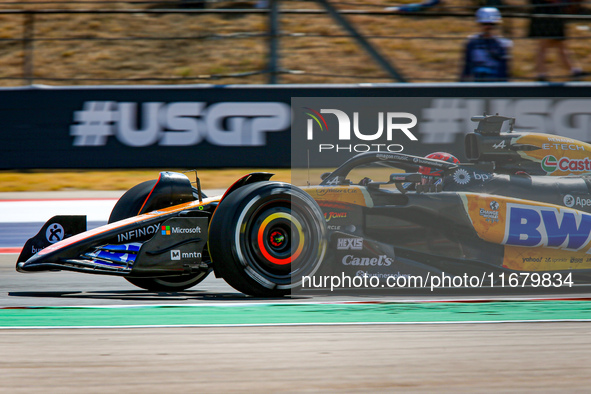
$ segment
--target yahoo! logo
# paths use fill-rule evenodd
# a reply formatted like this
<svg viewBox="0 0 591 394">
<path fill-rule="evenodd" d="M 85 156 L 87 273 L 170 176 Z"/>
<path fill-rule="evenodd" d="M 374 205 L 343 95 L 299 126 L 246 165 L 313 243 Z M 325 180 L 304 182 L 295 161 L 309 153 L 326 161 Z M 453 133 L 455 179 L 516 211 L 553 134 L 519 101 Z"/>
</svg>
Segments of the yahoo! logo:
<svg viewBox="0 0 591 394">
<path fill-rule="evenodd" d="M 314 124 L 316 123 L 321 131 L 328 130 L 328 126 L 326 121 L 322 114 L 330 114 L 335 115 L 338 123 L 338 140 L 345 141 L 351 140 L 351 128 L 356 138 L 365 141 L 374 141 L 381 138 L 385 128 L 387 140 L 391 141 L 393 138 L 393 132 L 400 129 L 410 140 L 414 141 L 418 140 L 409 129 L 417 125 L 417 117 L 411 113 L 401 112 L 378 112 L 378 127 L 377 131 L 366 134 L 361 132 L 359 126 L 359 112 L 353 112 L 353 123 L 345 112 L 337 109 L 320 109 L 320 112 L 307 107 L 303 108 L 309 111 L 305 113 L 312 118 L 307 120 L 307 140 L 314 140 Z M 395 123 L 395 119 L 406 119 L 410 121 L 403 123 Z"/>
</svg>

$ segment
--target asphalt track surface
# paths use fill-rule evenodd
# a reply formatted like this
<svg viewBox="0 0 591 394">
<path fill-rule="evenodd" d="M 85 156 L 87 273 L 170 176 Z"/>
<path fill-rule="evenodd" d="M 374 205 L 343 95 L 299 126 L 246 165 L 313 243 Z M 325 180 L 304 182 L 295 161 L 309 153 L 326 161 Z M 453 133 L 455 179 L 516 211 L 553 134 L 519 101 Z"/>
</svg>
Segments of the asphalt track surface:
<svg viewBox="0 0 591 394">
<path fill-rule="evenodd" d="M 245 314 L 239 320 L 252 322 L 253 326 L 227 325 L 184 327 L 166 327 L 54 328 L 0 329 L 0 349 L 4 356 L 0 362 L 0 393 L 99 393 L 113 390 L 120 393 L 205 392 L 336 392 L 495 392 L 502 391 L 585 392 L 591 384 L 591 321 L 448 324 L 361 324 L 351 325 L 329 324 L 257 325 L 252 316 Z M 15 254 L 0 255 L 0 306 L 20 309 L 3 309 L 8 312 L 29 311 L 25 307 L 92 306 L 96 307 L 123 306 L 154 307 L 160 305 L 263 305 L 270 301 L 247 298 L 216 278 L 209 278 L 193 290 L 180 293 L 149 293 L 137 289 L 121 278 L 62 272 L 56 273 L 21 274 L 14 271 Z M 457 299 L 475 299 L 480 295 L 446 296 L 414 295 L 404 297 L 378 296 L 322 296 L 272 300 L 274 304 L 288 303 L 402 301 Z M 567 297 L 586 298 L 591 296 L 586 293 L 571 293 Z M 513 295 L 512 298 L 523 299 L 525 295 Z M 499 294 L 488 298 L 506 298 Z"/>
<path fill-rule="evenodd" d="M 122 327 L 109 323 L 108 328 L 82 324 L 86 328 L 46 327 L 0 329 L 0 393 L 161 392 L 332 392 L 336 391 L 355 392 L 496 392 L 500 391 L 587 392 L 591 382 L 591 301 L 589 289 L 562 289 L 547 294 L 503 293 L 434 293 L 426 291 L 406 294 L 330 295 L 303 295 L 296 298 L 265 300 L 246 297 L 212 276 L 192 290 L 176 293 L 150 293 L 138 289 L 121 278 L 62 272 L 19 274 L 14 269 L 16 254 L 2 254 L 0 261 L 0 315 L 36 314 L 50 317 L 59 311 L 70 315 L 106 313 L 111 309 L 135 314 L 138 309 L 155 313 L 187 307 L 186 313 L 201 313 L 199 308 L 228 306 L 245 309 L 243 314 L 236 313 L 232 324 L 177 326 L 171 321 L 159 322 L 160 326 Z M 256 307 L 269 308 L 268 302 L 288 308 L 293 303 L 313 308 L 320 303 L 320 309 L 307 311 L 317 315 L 329 306 L 333 309 L 351 302 L 359 309 L 380 307 L 374 303 L 390 303 L 381 316 L 406 315 L 404 308 L 417 309 L 415 301 L 504 300 L 508 306 L 518 306 L 510 319 L 503 319 L 510 314 L 497 313 L 502 303 L 439 304 L 441 310 L 469 308 L 487 304 L 484 321 L 476 323 L 415 321 L 389 322 L 385 319 L 348 325 L 337 323 L 298 323 L 297 313 L 293 324 L 263 324 L 256 318 Z M 579 299 L 575 301 L 523 301 L 531 297 Z M 537 310 L 538 316 L 530 320 L 522 310 Z M 568 307 L 573 309 L 562 318 L 559 312 Z M 472 321 L 474 314 L 466 313 L 465 321 Z"/>
<path fill-rule="evenodd" d="M 0 391 L 8 393 L 73 393 L 272 392 L 538 392 L 589 392 L 589 323 L 510 323 L 501 325 L 344 326 L 247 327 L 55 330 L 6 330 L 0 333 L 0 344 L 4 356 L 0 362 Z"/>
</svg>

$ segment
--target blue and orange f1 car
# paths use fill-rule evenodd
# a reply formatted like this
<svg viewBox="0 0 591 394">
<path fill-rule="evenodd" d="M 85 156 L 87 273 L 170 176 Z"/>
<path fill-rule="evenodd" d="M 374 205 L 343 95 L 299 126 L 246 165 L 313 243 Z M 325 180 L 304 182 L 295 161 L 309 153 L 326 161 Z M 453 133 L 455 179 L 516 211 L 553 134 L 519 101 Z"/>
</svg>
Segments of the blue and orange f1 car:
<svg viewBox="0 0 591 394">
<path fill-rule="evenodd" d="M 496 115 L 472 118 L 479 123 L 477 129 L 465 137 L 467 163 L 453 163 L 403 154 L 368 152 L 355 156 L 332 172 L 324 175 L 318 186 L 300 188 L 284 183 L 270 181 L 271 173 L 254 173 L 241 178 L 221 196 L 208 198 L 182 174 L 163 172 L 157 180 L 142 183 L 127 191 L 115 205 L 107 225 L 86 232 L 86 218 L 78 216 L 57 216 L 48 221 L 36 236 L 27 242 L 17 262 L 17 270 L 21 272 L 64 270 L 119 276 L 144 289 L 166 291 L 184 290 L 199 283 L 212 271 L 239 291 L 254 296 L 285 296 L 300 285 L 303 277 L 324 273 L 346 272 L 381 276 L 431 273 L 451 275 L 476 274 L 485 272 L 512 273 L 573 273 L 578 280 L 589 282 L 591 267 L 591 144 L 552 135 L 502 130 L 503 124 L 513 125 L 513 119 Z M 425 181 L 420 166 L 440 170 L 440 179 Z"/>
</svg>

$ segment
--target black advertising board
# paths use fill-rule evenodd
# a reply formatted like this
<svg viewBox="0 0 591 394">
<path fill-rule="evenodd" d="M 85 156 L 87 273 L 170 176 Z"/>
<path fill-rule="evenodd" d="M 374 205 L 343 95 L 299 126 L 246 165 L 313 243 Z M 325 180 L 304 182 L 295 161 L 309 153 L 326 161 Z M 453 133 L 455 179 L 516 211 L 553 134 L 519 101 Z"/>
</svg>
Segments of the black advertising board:
<svg viewBox="0 0 591 394">
<path fill-rule="evenodd" d="M 585 83 L 547 84 L 530 83 L 526 84 L 436 84 L 314 85 L 239 85 L 144 86 L 56 87 L 39 86 L 0 89 L 0 114 L 3 142 L 0 146 L 0 169 L 123 168 L 164 168 L 273 167 L 307 166 L 307 157 L 291 158 L 291 133 L 305 133 L 305 130 L 292 130 L 291 123 L 302 108 L 291 108 L 292 98 L 387 98 L 393 107 L 404 107 L 404 113 L 414 114 L 418 122 L 409 130 L 418 138 L 414 143 L 404 143 L 405 153 L 423 155 L 436 150 L 462 151 L 464 134 L 474 129 L 469 117 L 484 113 L 499 113 L 517 118 L 516 128 L 555 134 L 585 141 L 591 140 L 591 85 Z M 338 154 L 334 159 L 335 165 L 343 160 Z"/>
</svg>

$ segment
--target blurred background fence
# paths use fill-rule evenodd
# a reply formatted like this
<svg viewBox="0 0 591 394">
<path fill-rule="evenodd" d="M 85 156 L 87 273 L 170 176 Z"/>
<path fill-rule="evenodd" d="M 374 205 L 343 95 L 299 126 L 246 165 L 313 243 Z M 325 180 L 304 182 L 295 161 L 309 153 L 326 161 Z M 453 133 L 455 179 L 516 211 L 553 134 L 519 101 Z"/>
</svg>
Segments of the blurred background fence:
<svg viewBox="0 0 591 394">
<path fill-rule="evenodd" d="M 35 84 L 72 85 L 115 84 L 184 84 L 202 83 L 225 84 L 300 83 L 449 82 L 457 81 L 462 58 L 462 46 L 467 37 L 477 31 L 474 15 L 475 10 L 484 3 L 462 0 L 451 0 L 420 12 L 398 13 L 388 10 L 395 2 L 370 0 L 362 2 L 262 0 L 257 2 L 185 1 L 64 1 L 5 2 L 0 5 L 0 86 L 16 86 Z M 528 25 L 532 17 L 528 3 L 514 1 L 499 6 L 505 18 L 499 32 L 514 41 L 512 65 L 513 81 L 526 81 L 535 79 L 534 61 L 537 48 L 535 40 L 527 37 Z M 586 14 L 586 3 L 576 13 L 557 16 L 568 21 L 569 45 L 577 62 L 585 68 L 591 61 L 591 17 Z M 570 77 L 555 55 L 548 60 L 550 75 L 558 80 Z"/>
</svg>

